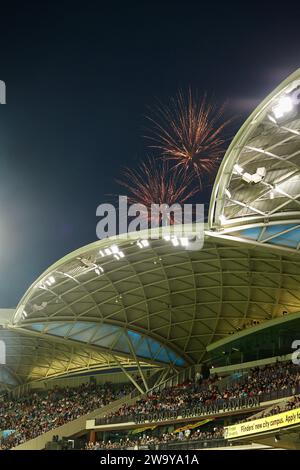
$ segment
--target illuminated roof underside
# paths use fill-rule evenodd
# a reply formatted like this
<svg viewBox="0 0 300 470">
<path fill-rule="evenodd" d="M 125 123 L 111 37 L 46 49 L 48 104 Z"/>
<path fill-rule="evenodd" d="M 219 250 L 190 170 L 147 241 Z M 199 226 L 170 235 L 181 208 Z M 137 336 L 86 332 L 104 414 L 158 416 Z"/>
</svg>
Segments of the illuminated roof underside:
<svg viewBox="0 0 300 470">
<path fill-rule="evenodd" d="M 118 249 L 125 255 L 120 259 L 115 259 L 113 255 L 100 255 L 109 244 L 109 239 L 97 242 L 72 253 L 51 267 L 28 291 L 18 306 L 15 317 L 16 329 L 20 327 L 35 333 L 42 338 L 59 337 L 67 344 L 84 344 L 108 353 L 143 359 L 157 364 L 170 363 L 178 366 L 203 361 L 207 345 L 254 323 L 281 316 L 284 311 L 290 313 L 300 311 L 300 259 L 269 252 L 260 249 L 222 240 L 208 236 L 201 251 L 190 251 L 162 239 L 149 241 L 149 246 L 140 249 L 134 241 L 117 241 Z M 51 276 L 55 280 L 51 286 L 47 286 L 47 281 Z"/>
<path fill-rule="evenodd" d="M 242 127 L 233 140 L 224 158 L 215 183 L 210 209 L 210 228 L 226 231 L 234 226 L 258 223 L 265 227 L 280 221 L 283 226 L 283 230 L 293 231 L 293 226 L 298 225 L 300 220 L 300 69 L 287 79 L 270 95 L 257 108 Z M 261 237 L 267 237 L 273 233 L 263 233 Z M 299 248 L 300 236 L 294 248 Z M 282 246 L 291 246 L 285 244 L 285 240 L 282 240 Z"/>
<path fill-rule="evenodd" d="M 136 366 L 133 359 L 116 356 L 116 358 L 102 351 L 92 350 L 85 345 L 67 344 L 63 342 L 55 341 L 51 338 L 43 337 L 39 337 L 32 334 L 25 333 L 19 330 L 0 329 L 0 340 L 5 341 L 6 347 L 6 364 L 0 366 L 0 388 L 4 385 L 10 388 L 24 383 L 63 375 L 67 374 L 114 368 L 119 366 L 120 362 L 124 368 Z"/>
</svg>

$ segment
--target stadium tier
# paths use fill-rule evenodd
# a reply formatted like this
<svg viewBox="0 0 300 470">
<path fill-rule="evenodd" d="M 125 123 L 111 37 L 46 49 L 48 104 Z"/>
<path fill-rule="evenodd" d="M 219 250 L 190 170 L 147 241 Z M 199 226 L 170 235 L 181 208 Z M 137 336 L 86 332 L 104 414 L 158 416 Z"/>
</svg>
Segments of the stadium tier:
<svg viewBox="0 0 300 470">
<path fill-rule="evenodd" d="M 258 445 L 285 448 L 300 448 L 300 375 L 298 351 L 300 347 L 300 139 L 300 69 L 284 81 L 257 107 L 237 134 L 226 153 L 216 179 L 211 199 L 208 223 L 191 228 L 203 236 L 203 246 L 192 250 L 193 239 L 181 238 L 182 227 L 174 224 L 171 235 L 165 226 L 154 233 L 149 230 L 138 232 L 127 238 L 120 236 L 104 239 L 78 249 L 53 264 L 28 288 L 15 309 L 1 309 L 0 314 L 0 427 L 1 449 L 77 448 L 90 450 L 139 448 L 172 449 L 233 447 Z"/>
</svg>

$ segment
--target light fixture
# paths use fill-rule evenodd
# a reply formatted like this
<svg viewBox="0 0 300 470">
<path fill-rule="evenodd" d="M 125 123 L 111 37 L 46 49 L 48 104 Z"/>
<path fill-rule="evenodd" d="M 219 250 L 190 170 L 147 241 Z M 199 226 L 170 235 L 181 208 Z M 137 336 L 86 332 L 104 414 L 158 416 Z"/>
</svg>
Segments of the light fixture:
<svg viewBox="0 0 300 470">
<path fill-rule="evenodd" d="M 247 172 L 244 172 L 242 175 L 242 180 L 250 184 L 257 184 L 259 183 L 265 178 L 266 174 L 266 168 L 264 167 L 258 167 L 255 173 L 251 174 Z"/>
<path fill-rule="evenodd" d="M 102 272 L 103 274 L 104 270 L 101 266 L 97 266 L 96 268 L 95 266 L 95 272 L 97 275 L 101 275 Z"/>
<path fill-rule="evenodd" d="M 110 249 L 109 248 L 105 248 L 104 251 L 106 255 L 111 255 L 112 253 Z"/>
<path fill-rule="evenodd" d="M 140 248 L 148 247 L 149 245 L 149 241 L 146 239 L 142 239 L 144 240 L 139 240 L 137 243 L 137 244 L 139 247 Z"/>
<path fill-rule="evenodd" d="M 173 245 L 174 246 L 178 246 L 179 245 L 179 241 L 178 241 L 177 237 L 173 237 L 171 240 L 171 241 Z"/>
<path fill-rule="evenodd" d="M 265 178 L 266 174 L 266 168 L 264 167 L 260 167 L 258 168 L 257 169 L 256 174 L 258 175 L 263 179 Z"/>
<path fill-rule="evenodd" d="M 234 172 L 239 175 L 242 175 L 244 171 L 244 170 L 239 164 L 235 164 L 233 168 Z"/>
<path fill-rule="evenodd" d="M 45 281 L 45 284 L 50 287 L 51 286 L 55 283 L 55 279 L 53 275 L 49 276 Z M 40 288 L 45 288 L 45 285 L 41 285 L 43 284 L 39 285 Z"/>
<path fill-rule="evenodd" d="M 275 119 L 281 119 L 284 115 L 289 113 L 292 111 L 293 107 L 293 102 L 291 97 L 287 95 L 285 95 L 280 97 L 277 103 L 272 109 Z"/>
<path fill-rule="evenodd" d="M 116 245 L 112 245 L 110 248 L 111 252 L 115 254 L 119 252 L 119 247 Z"/>
<path fill-rule="evenodd" d="M 242 179 L 242 180 L 248 183 L 252 183 L 252 175 L 250 173 L 246 172 L 244 174 L 243 172 Z"/>
</svg>

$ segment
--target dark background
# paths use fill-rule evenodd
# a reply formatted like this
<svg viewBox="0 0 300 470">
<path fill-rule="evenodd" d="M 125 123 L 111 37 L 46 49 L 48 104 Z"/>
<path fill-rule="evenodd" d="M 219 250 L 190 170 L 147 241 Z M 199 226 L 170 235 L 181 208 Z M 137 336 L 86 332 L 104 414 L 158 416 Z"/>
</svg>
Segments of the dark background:
<svg viewBox="0 0 300 470">
<path fill-rule="evenodd" d="M 147 109 L 157 98 L 165 101 L 180 88 L 192 87 L 215 96 L 218 101 L 228 100 L 229 110 L 238 115 L 235 125 L 235 131 L 258 103 L 288 75 L 300 66 L 300 42 L 299 9 L 291 3 L 259 2 L 146 1 L 134 2 L 42 2 L 26 1 L 1 3 L 0 52 L 0 78 L 7 83 L 7 104 L 0 107 L 0 307 L 14 307 L 31 282 L 52 263 L 72 250 L 96 239 L 96 207 L 109 199 L 107 195 L 120 192 L 115 180 L 123 165 L 133 165 L 148 152 L 143 138 Z M 198 198 L 208 202 L 209 195 L 207 191 Z"/>
</svg>

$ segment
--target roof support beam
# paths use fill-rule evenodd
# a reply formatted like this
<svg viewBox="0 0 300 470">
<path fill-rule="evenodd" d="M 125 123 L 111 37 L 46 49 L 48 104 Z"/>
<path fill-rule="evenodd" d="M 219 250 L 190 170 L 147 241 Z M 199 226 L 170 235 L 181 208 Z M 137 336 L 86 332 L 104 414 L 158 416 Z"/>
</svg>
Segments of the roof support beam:
<svg viewBox="0 0 300 470">
<path fill-rule="evenodd" d="M 143 390 L 140 386 L 135 380 L 132 376 L 122 365 L 116 356 L 113 356 L 115 360 L 123 372 L 126 376 L 133 384 L 141 394 L 145 394 L 145 390 Z"/>
</svg>

